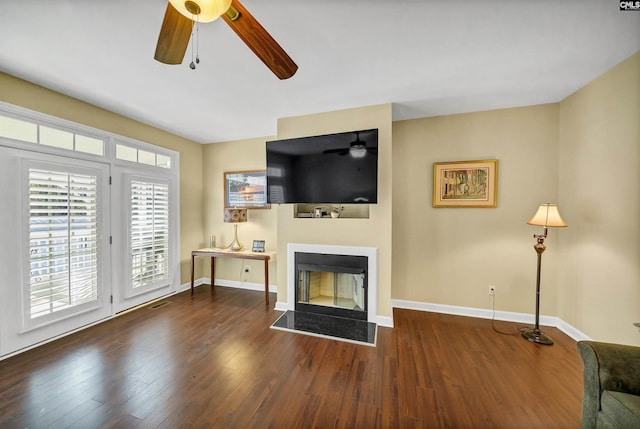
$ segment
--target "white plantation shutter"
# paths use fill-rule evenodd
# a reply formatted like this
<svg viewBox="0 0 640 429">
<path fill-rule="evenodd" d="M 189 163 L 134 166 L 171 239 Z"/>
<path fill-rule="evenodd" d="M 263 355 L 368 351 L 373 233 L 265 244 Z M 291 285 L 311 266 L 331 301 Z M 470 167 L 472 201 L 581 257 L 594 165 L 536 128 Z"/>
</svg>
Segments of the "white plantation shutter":
<svg viewBox="0 0 640 429">
<path fill-rule="evenodd" d="M 159 282 L 165 283 L 169 278 L 169 188 L 168 184 L 139 180 L 131 180 L 131 206 L 130 239 L 132 287 L 134 289 L 152 285 Z"/>
<path fill-rule="evenodd" d="M 29 168 L 29 249 L 30 259 L 29 288 L 29 318 L 34 319 L 73 307 L 80 306 L 97 300 L 99 283 L 98 262 L 98 176 L 67 172 Z"/>
</svg>

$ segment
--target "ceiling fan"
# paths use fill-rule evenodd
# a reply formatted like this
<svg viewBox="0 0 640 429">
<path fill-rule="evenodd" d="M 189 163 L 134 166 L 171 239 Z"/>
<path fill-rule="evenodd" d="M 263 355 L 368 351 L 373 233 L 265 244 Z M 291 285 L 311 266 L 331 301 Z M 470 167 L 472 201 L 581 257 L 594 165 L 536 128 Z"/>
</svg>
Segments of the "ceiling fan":
<svg viewBox="0 0 640 429">
<path fill-rule="evenodd" d="M 341 156 L 349 154 L 352 158 L 360 158 L 364 157 L 368 153 L 377 153 L 377 148 L 371 148 L 366 146 L 366 142 L 360 139 L 360 131 L 356 131 L 356 140 L 350 143 L 350 147 L 346 148 L 330 149 L 323 151 L 323 154 L 330 154 L 335 153 Z"/>
<path fill-rule="evenodd" d="M 194 22 L 210 22 L 221 16 L 234 31 L 245 43 L 279 79 L 288 79 L 296 73 L 298 67 L 284 50 L 238 0 L 169 0 L 160 32 L 154 58 L 158 61 L 167 64 L 181 64 L 183 60 L 191 35 Z"/>
</svg>

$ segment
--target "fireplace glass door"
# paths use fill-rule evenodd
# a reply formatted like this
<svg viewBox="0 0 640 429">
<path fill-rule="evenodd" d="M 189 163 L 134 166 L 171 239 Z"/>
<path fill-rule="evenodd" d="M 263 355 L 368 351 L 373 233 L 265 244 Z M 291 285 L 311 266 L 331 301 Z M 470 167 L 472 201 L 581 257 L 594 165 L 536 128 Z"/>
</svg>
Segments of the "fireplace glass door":
<svg viewBox="0 0 640 429">
<path fill-rule="evenodd" d="M 298 269 L 298 289 L 297 298 L 298 304 L 316 306 L 315 310 L 309 307 L 308 311 L 318 310 L 331 313 L 331 308 L 338 309 L 336 314 L 340 314 L 340 309 L 361 314 L 352 316 L 359 319 L 364 316 L 366 309 L 365 273 L 363 269 L 343 267 L 334 267 L 323 265 L 317 265 L 299 264 Z"/>
</svg>

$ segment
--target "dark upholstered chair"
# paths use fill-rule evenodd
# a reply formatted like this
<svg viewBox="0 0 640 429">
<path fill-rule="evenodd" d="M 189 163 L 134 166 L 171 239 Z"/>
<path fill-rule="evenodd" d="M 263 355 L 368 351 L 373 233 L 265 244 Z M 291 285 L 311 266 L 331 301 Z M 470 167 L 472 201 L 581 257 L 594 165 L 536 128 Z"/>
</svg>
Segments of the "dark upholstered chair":
<svg viewBox="0 0 640 429">
<path fill-rule="evenodd" d="M 583 429 L 602 428 L 640 428 L 640 347 L 588 341 L 579 341 L 578 348 L 584 364 L 584 388 L 582 412 L 582 425 Z"/>
</svg>

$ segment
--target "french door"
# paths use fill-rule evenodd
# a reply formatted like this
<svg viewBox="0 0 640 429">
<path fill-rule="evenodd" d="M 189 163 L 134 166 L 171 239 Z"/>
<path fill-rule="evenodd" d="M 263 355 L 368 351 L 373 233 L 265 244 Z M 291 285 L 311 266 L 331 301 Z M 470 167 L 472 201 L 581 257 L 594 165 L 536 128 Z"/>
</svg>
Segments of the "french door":
<svg viewBox="0 0 640 429">
<path fill-rule="evenodd" d="M 170 150 L 0 102 L 0 358 L 113 316 L 117 313 L 177 291 L 179 283 L 179 153 Z"/>
<path fill-rule="evenodd" d="M 12 148 L 0 147 L 0 200 L 3 206 L 0 212 L 0 229 L 2 236 L 0 247 L 0 301 L 2 305 L 0 316 L 0 355 L 7 354 L 111 316 L 111 254 L 109 246 L 110 218 L 109 164 L 43 154 Z"/>
<path fill-rule="evenodd" d="M 177 217 L 177 183 L 162 172 L 142 171 L 116 165 L 113 170 L 112 192 L 114 200 L 119 202 L 119 207 L 114 207 L 112 222 L 114 240 L 112 245 L 114 269 L 114 285 L 113 296 L 114 312 L 119 312 L 171 293 L 176 291 L 179 280 L 179 271 L 175 267 L 179 266 L 176 244 L 178 242 Z"/>
<path fill-rule="evenodd" d="M 0 300 L 2 307 L 0 314 L 0 356 L 26 348 L 176 291 L 179 280 L 177 209 L 177 183 L 161 173 L 44 154 L 0 146 L 0 199 L 4 207 L 0 211 Z"/>
</svg>

